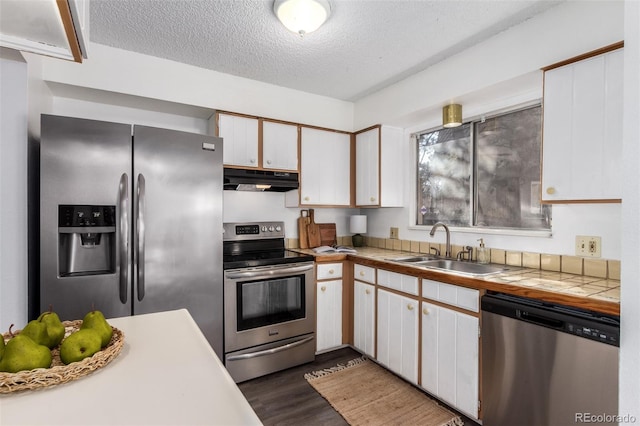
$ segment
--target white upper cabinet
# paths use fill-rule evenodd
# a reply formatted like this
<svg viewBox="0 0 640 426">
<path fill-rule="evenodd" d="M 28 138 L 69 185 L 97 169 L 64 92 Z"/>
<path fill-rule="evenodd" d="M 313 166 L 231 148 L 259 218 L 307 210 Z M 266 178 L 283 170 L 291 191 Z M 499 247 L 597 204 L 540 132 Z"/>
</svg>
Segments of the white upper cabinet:
<svg viewBox="0 0 640 426">
<path fill-rule="evenodd" d="M 259 120 L 254 118 L 225 114 L 220 113 L 218 117 L 218 136 L 223 137 L 223 164 L 228 165 L 251 167 L 258 167 L 258 130 Z"/>
<path fill-rule="evenodd" d="M 356 134 L 356 171 L 355 175 L 356 179 L 356 206 L 376 206 L 380 204 L 380 173 L 380 166 L 379 162 L 380 158 L 380 129 L 376 127 L 367 131 Z"/>
<path fill-rule="evenodd" d="M 89 35 L 89 0 L 69 0 L 65 1 L 2 1 L 2 15 L 0 29 L 0 46 L 22 51 L 78 62 L 87 58 L 87 51 Z"/>
<path fill-rule="evenodd" d="M 268 169 L 289 170 L 294 171 L 298 171 L 298 126 L 294 125 L 267 121 L 262 121 L 262 126 L 263 168 Z"/>
<path fill-rule="evenodd" d="M 358 207 L 378 206 L 383 207 L 401 207 L 403 203 L 402 195 L 403 171 L 402 162 L 403 148 L 402 143 L 403 129 L 382 125 L 356 134 L 355 163 L 356 191 L 355 200 Z"/>
<path fill-rule="evenodd" d="M 544 109 L 542 187 L 542 200 L 546 202 L 597 201 L 602 202 L 619 202 L 622 197 L 622 126 L 623 104 L 623 48 L 612 51 L 545 71 L 544 78 Z"/>
<path fill-rule="evenodd" d="M 350 134 L 304 127 L 302 127 L 301 132 L 300 202 L 301 205 L 349 206 L 351 199 L 350 186 L 351 138 Z"/>
</svg>

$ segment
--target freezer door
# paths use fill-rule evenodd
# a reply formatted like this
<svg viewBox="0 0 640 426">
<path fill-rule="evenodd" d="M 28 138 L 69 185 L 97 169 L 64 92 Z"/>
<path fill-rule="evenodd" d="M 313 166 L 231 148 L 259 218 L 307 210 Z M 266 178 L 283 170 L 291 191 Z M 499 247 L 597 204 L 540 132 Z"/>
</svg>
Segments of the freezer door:
<svg viewBox="0 0 640 426">
<path fill-rule="evenodd" d="M 131 125 L 48 115 L 41 116 L 40 191 L 40 311 L 48 310 L 51 305 L 63 320 L 80 319 L 94 307 L 102 311 L 107 318 L 131 315 L 130 259 L 128 255 L 130 207 Z M 98 217 L 87 218 L 92 214 Z"/>
<path fill-rule="evenodd" d="M 134 232 L 133 236 L 134 268 L 134 315 L 183 308 L 188 309 L 218 355 L 223 356 L 223 327 L 222 216 L 222 139 L 201 135 L 134 125 L 134 165 L 133 174 L 134 196 Z"/>
</svg>

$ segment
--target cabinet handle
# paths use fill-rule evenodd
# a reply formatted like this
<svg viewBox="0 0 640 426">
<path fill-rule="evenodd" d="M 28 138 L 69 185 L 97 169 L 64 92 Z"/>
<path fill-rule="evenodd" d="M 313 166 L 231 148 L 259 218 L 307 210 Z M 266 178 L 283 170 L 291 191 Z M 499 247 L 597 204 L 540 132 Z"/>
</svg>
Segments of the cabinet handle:
<svg viewBox="0 0 640 426">
<path fill-rule="evenodd" d="M 549 187 L 546 189 L 546 193 L 549 195 L 551 195 L 555 194 L 556 191 L 554 187 Z"/>
<path fill-rule="evenodd" d="M 257 161 L 255 159 L 251 159 L 249 160 L 251 164 L 253 164 Z"/>
<path fill-rule="evenodd" d="M 407 307 L 407 308 L 409 311 L 413 311 L 414 310 L 414 306 L 412 304 L 408 304 Z"/>
<path fill-rule="evenodd" d="M 375 201 L 375 197 L 370 197 L 370 201 L 373 202 Z"/>
<path fill-rule="evenodd" d="M 361 276 L 365 276 L 365 272 L 364 271 L 360 271 L 359 274 Z"/>
<path fill-rule="evenodd" d="M 304 198 L 305 201 L 309 201 L 311 199 L 307 196 L 305 197 Z"/>
<path fill-rule="evenodd" d="M 322 292 L 326 291 L 326 286 L 322 286 L 321 289 Z"/>
<path fill-rule="evenodd" d="M 366 289 L 365 292 L 368 296 L 371 292 L 370 289 Z"/>
<path fill-rule="evenodd" d="M 267 160 L 266 163 L 270 165 L 272 163 L 271 160 Z"/>
<path fill-rule="evenodd" d="M 423 311 L 422 311 L 424 315 L 428 315 L 429 313 L 428 309 L 427 308 L 423 308 Z"/>
<path fill-rule="evenodd" d="M 334 274 L 334 270 L 332 269 L 331 269 L 327 272 L 330 274 Z"/>
</svg>

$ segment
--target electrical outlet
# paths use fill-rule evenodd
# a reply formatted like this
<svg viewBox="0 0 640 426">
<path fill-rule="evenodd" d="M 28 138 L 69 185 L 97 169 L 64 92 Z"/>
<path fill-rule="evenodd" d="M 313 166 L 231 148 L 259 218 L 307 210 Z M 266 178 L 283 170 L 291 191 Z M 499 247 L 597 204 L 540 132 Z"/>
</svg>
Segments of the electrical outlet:
<svg viewBox="0 0 640 426">
<path fill-rule="evenodd" d="M 597 258 L 601 257 L 601 237 L 597 236 L 576 236 L 576 256 L 597 257 Z"/>
<path fill-rule="evenodd" d="M 390 230 L 390 238 L 393 239 L 398 239 L 399 237 L 399 232 L 397 227 L 391 227 Z"/>
</svg>

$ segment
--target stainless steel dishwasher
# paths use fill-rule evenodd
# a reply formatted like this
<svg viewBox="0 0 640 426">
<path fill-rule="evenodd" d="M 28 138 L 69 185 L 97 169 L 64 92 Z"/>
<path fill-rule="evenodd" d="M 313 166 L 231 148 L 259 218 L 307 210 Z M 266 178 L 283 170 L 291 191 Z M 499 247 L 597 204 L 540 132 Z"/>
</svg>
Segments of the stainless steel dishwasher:
<svg viewBox="0 0 640 426">
<path fill-rule="evenodd" d="M 483 426 L 551 426 L 574 425 L 582 423 L 597 424 L 614 424 L 618 411 L 618 381 L 619 317 L 608 316 L 588 311 L 502 294 L 488 294 L 482 297 L 482 408 Z"/>
</svg>

